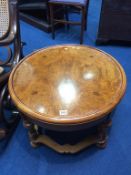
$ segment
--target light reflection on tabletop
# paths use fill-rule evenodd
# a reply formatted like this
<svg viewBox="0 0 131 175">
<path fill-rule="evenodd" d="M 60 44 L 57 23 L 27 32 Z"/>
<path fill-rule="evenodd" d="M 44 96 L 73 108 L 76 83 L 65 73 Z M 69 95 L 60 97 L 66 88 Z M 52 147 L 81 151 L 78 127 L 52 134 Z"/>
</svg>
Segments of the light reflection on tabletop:
<svg viewBox="0 0 131 175">
<path fill-rule="evenodd" d="M 60 96 L 63 103 L 68 104 L 73 103 L 73 102 L 76 98 L 76 96 L 77 92 L 75 91 L 77 91 L 75 85 L 73 81 L 69 79 L 64 79 L 66 80 L 62 80 L 59 85 L 58 88 L 58 92 Z"/>
<path fill-rule="evenodd" d="M 83 78 L 86 80 L 92 80 L 95 76 L 95 74 L 94 73 L 89 71 L 90 72 L 87 72 L 83 74 Z"/>
</svg>

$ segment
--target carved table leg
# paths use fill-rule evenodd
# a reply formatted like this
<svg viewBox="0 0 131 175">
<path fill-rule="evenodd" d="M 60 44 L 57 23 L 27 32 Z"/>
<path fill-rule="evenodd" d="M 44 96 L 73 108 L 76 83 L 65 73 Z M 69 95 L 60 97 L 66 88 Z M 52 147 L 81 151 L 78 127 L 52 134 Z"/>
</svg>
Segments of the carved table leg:
<svg viewBox="0 0 131 175">
<path fill-rule="evenodd" d="M 37 132 L 38 126 L 33 124 L 32 124 L 30 128 L 29 127 L 29 132 L 28 132 L 31 146 L 35 148 L 39 146 L 40 144 L 36 142 L 37 138 L 39 137 L 39 133 Z"/>
<path fill-rule="evenodd" d="M 34 148 L 39 146 L 40 144 L 35 142 L 35 141 L 39 135 L 38 126 L 34 124 L 33 124 L 27 120 L 25 119 L 23 119 L 23 123 L 24 127 L 28 129 L 28 133 L 30 141 L 31 146 L 34 147 Z"/>
<path fill-rule="evenodd" d="M 99 148 L 105 148 L 107 144 L 107 138 L 108 140 L 107 132 L 108 128 L 112 125 L 112 123 L 111 119 L 109 119 L 103 123 L 99 126 L 98 127 L 98 140 L 96 144 Z"/>
</svg>

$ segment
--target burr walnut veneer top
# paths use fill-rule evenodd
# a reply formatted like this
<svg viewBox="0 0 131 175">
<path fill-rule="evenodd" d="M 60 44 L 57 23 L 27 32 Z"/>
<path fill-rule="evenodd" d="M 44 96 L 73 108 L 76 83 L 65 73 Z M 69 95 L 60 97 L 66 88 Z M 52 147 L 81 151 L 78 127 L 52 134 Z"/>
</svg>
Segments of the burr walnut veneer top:
<svg viewBox="0 0 131 175">
<path fill-rule="evenodd" d="M 94 121 L 103 117 L 107 114 L 113 110 L 123 96 L 126 88 L 126 79 L 125 74 L 121 66 L 114 58 L 107 54 L 97 49 L 85 46 L 73 45 L 66 45 L 60 46 L 51 47 L 37 51 L 29 55 L 23 60 L 18 64 L 12 72 L 9 81 L 9 89 L 12 99 L 21 112 L 27 115 L 33 119 L 40 121 L 44 123 L 45 122 L 56 124 L 71 124 L 88 123 Z"/>
</svg>

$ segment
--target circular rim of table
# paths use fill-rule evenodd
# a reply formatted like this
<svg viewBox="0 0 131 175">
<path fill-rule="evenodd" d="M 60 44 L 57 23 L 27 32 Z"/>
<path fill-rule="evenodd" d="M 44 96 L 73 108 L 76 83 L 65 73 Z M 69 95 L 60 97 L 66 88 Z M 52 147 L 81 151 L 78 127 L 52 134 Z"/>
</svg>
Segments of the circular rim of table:
<svg viewBox="0 0 131 175">
<path fill-rule="evenodd" d="M 9 78 L 8 85 L 9 91 L 12 99 L 15 104 L 22 113 L 26 115 L 30 118 L 34 120 L 39 122 L 51 124 L 56 125 L 76 125 L 93 122 L 103 118 L 113 110 L 120 101 L 124 95 L 126 90 L 126 75 L 122 67 L 116 59 L 109 54 L 101 50 L 94 47 L 84 45 L 70 44 L 66 44 L 62 45 L 58 45 L 42 48 L 33 52 L 22 59 L 16 66 L 11 73 Z M 48 114 L 41 114 L 28 108 L 25 104 L 22 103 L 13 90 L 13 77 L 16 70 L 21 64 L 23 62 L 27 59 L 34 54 L 43 50 L 43 51 L 48 49 L 61 47 L 69 47 L 67 46 L 72 46 L 87 47 L 93 49 L 102 53 L 110 57 L 118 67 L 121 73 L 122 78 L 123 78 L 121 92 L 117 98 L 117 100 L 112 101 L 112 103 L 102 110 L 100 111 L 95 112 L 90 115 L 81 117 L 81 118 L 77 117 L 72 119 L 71 117 L 65 118 L 61 120 L 56 120 L 56 116 L 55 118 L 45 117 L 48 116 L 52 116 Z"/>
</svg>

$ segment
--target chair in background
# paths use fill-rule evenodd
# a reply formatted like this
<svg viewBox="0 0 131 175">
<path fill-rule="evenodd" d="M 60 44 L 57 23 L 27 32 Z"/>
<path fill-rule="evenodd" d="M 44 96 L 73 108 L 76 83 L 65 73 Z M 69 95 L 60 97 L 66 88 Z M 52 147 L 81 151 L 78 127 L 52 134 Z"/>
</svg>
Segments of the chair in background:
<svg viewBox="0 0 131 175">
<path fill-rule="evenodd" d="M 84 29 L 85 30 L 86 30 L 87 20 L 87 16 L 88 10 L 89 0 L 49 0 L 50 15 L 50 19 L 52 28 L 52 37 L 54 40 L 55 36 L 55 25 L 58 23 L 62 23 L 67 24 L 67 25 L 69 29 L 69 24 L 75 25 L 79 25 L 81 26 L 80 43 L 81 45 L 83 42 Z M 68 8 L 71 7 L 72 7 L 76 9 L 81 13 L 81 21 L 73 21 L 69 20 L 68 12 L 69 14 Z M 65 15 L 65 19 L 61 20 L 62 19 L 55 19 L 55 14 L 54 16 L 55 10 L 54 11 L 55 7 L 55 6 L 59 6 L 59 8 L 63 8 L 63 11 Z"/>
<path fill-rule="evenodd" d="M 12 69 L 19 61 L 22 57 L 22 47 L 20 33 L 19 19 L 18 12 L 18 4 L 17 0 L 0 0 L 0 47 L 3 49 L 7 49 L 7 53 L 8 55 L 6 60 L 0 58 L 0 139 L 4 138 L 9 133 L 13 130 L 18 122 L 19 117 L 13 114 L 17 114 L 16 110 L 15 109 L 11 103 L 10 97 L 8 93 L 8 87 L 7 85 L 9 76 Z M 11 114 L 11 116 L 7 115 L 7 110 L 5 113 L 5 109 L 9 110 Z"/>
</svg>

